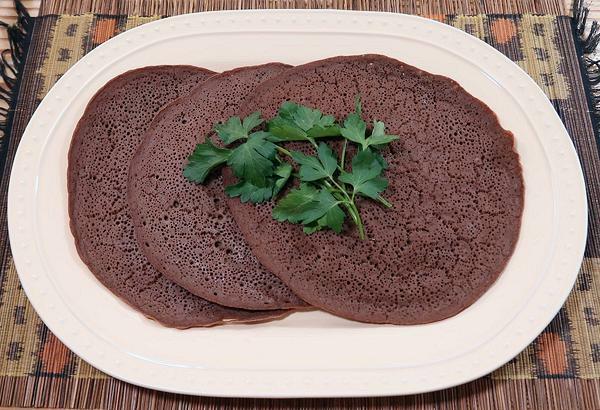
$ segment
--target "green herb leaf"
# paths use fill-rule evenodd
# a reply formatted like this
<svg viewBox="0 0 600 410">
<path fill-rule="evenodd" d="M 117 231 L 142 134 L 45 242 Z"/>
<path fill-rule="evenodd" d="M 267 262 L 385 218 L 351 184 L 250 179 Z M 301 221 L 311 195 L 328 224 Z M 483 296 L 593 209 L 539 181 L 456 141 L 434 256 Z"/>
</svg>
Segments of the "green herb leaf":
<svg viewBox="0 0 600 410">
<path fill-rule="evenodd" d="M 380 164 L 384 170 L 388 168 L 388 164 L 384 157 L 382 156 L 380 152 L 376 151 L 373 151 L 373 153 Z M 371 148 L 376 148 L 376 146 L 371 146 Z"/>
<path fill-rule="evenodd" d="M 280 106 L 279 110 L 278 111 L 278 116 L 284 118 L 291 120 L 293 120 L 293 116 L 296 110 L 297 110 L 298 104 L 294 103 L 290 101 L 284 101 Z"/>
<path fill-rule="evenodd" d="M 241 181 L 235 184 L 225 187 L 225 192 L 231 197 L 240 197 L 241 202 L 245 203 L 249 201 L 253 203 L 259 203 L 267 201 L 271 199 L 273 195 L 273 187 L 272 185 L 261 187 L 256 186 L 247 181 Z"/>
<path fill-rule="evenodd" d="M 319 138 L 329 137 L 333 137 L 341 135 L 340 131 L 340 127 L 334 124 L 327 126 L 316 125 L 307 131 L 308 136 L 314 139 Z"/>
<path fill-rule="evenodd" d="M 348 115 L 340 132 L 345 138 L 360 145 L 362 150 L 366 149 L 370 146 L 379 149 L 385 145 L 399 138 L 397 135 L 385 135 L 385 126 L 383 122 L 379 121 L 373 121 L 373 129 L 368 139 L 366 136 L 367 124 L 361 117 L 362 109 L 360 98 L 358 96 L 355 101 L 355 112 Z"/>
<path fill-rule="evenodd" d="M 305 131 L 307 131 L 319 123 L 320 119 L 321 121 L 322 114 L 319 110 L 313 109 L 308 107 L 300 105 L 296 105 L 295 109 L 292 113 L 292 117 L 296 125 Z"/>
<path fill-rule="evenodd" d="M 247 181 L 256 186 L 264 187 L 269 185 L 267 179 L 272 175 L 275 167 L 274 161 L 276 154 L 277 146 L 267 139 L 269 133 L 260 131 L 251 134 L 247 141 L 239 146 L 232 150 L 227 162 L 237 177 L 242 180 Z"/>
<path fill-rule="evenodd" d="M 323 165 L 324 169 L 328 176 L 332 176 L 337 168 L 337 158 L 335 154 L 329 146 L 325 143 L 320 142 L 317 150 L 319 159 Z"/>
<path fill-rule="evenodd" d="M 261 117 L 261 113 L 257 111 L 244 118 L 242 125 L 247 134 L 248 134 L 255 128 L 263 123 L 264 121 Z"/>
<path fill-rule="evenodd" d="M 272 196 L 276 196 L 283 188 L 289 179 L 293 170 L 292 165 L 286 162 L 282 162 L 275 170 L 274 175 L 278 176 L 275 179 Z"/>
<path fill-rule="evenodd" d="M 304 140 L 308 137 L 313 138 L 319 138 L 340 135 L 339 127 L 335 124 L 335 120 L 333 116 L 324 116 L 321 111 L 312 108 L 286 101 L 281 106 L 278 112 L 278 116 L 269 121 L 268 126 L 269 131 L 273 134 L 277 141 L 295 141 Z"/>
<path fill-rule="evenodd" d="M 307 184 L 301 184 L 299 188 L 291 190 L 285 197 L 280 200 L 273 210 L 273 217 L 279 221 L 288 221 L 294 223 L 302 222 L 307 223 L 317 219 L 327 211 L 318 209 L 318 203 L 317 198 L 319 194 L 318 190 L 312 186 Z"/>
<path fill-rule="evenodd" d="M 310 223 L 304 226 L 303 230 L 306 234 L 310 234 L 325 228 L 329 228 L 339 234 L 342 230 L 343 224 L 345 218 L 345 214 L 341 208 L 336 205 L 329 210 L 325 215 L 317 220 Z"/>
<path fill-rule="evenodd" d="M 367 140 L 367 146 L 377 146 L 377 148 L 382 148 L 382 146 L 387 144 L 393 141 L 398 139 L 399 137 L 395 135 L 385 135 L 385 126 L 383 122 L 379 121 L 374 121 L 373 129 L 371 135 Z"/>
<path fill-rule="evenodd" d="M 214 128 L 216 132 L 222 141 L 227 145 L 239 139 L 247 138 L 248 134 L 244 128 L 241 121 L 239 117 L 231 117 L 224 123 L 215 124 Z"/>
<path fill-rule="evenodd" d="M 296 151 L 291 152 L 292 158 L 300 165 L 299 174 L 301 181 L 308 182 L 316 181 L 323 178 L 332 177 L 337 167 L 337 158 L 329 146 L 324 143 L 320 143 L 318 147 L 318 157 L 308 156 L 300 152 Z"/>
<path fill-rule="evenodd" d="M 352 113 L 347 116 L 344 122 L 344 127 L 340 131 L 343 136 L 347 139 L 360 145 L 364 151 L 367 145 L 366 140 L 366 122 L 362 119 L 360 115 L 356 113 Z"/>
<path fill-rule="evenodd" d="M 269 139 L 275 142 L 286 141 L 299 141 L 307 139 L 307 133 L 296 125 L 292 120 L 280 116 L 272 118 L 268 123 L 268 130 L 272 135 Z"/>
<path fill-rule="evenodd" d="M 269 200 L 279 193 L 291 176 L 292 170 L 292 166 L 288 163 L 284 162 L 275 168 L 273 176 L 267 180 L 266 186 L 256 186 L 248 181 L 242 180 L 235 184 L 225 187 L 225 192 L 231 197 L 240 197 L 241 202 L 245 203 L 249 201 L 253 203 L 261 203 Z"/>
<path fill-rule="evenodd" d="M 365 181 L 359 185 L 354 188 L 359 193 L 372 199 L 378 200 L 379 195 L 388 187 L 388 180 L 379 176 L 372 179 Z"/>
<path fill-rule="evenodd" d="M 376 200 L 380 193 L 387 188 L 388 182 L 385 178 L 380 177 L 383 167 L 376 154 L 369 149 L 358 152 L 352 161 L 352 173 L 343 172 L 339 178 L 342 182 L 352 185 L 354 189 L 353 193 L 358 193 Z"/>
<path fill-rule="evenodd" d="M 264 121 L 260 118 L 260 112 L 254 112 L 241 121 L 240 117 L 235 116 L 230 118 L 224 123 L 219 123 L 214 126 L 215 131 L 223 142 L 228 145 L 240 139 L 247 139 L 249 134 L 252 130 Z"/>
<path fill-rule="evenodd" d="M 339 209 L 338 203 L 331 193 L 325 189 L 319 189 L 307 184 L 301 184 L 299 188 L 292 190 L 284 197 L 279 201 L 273 211 L 273 217 L 279 221 L 288 221 L 292 223 L 308 224 L 319 219 L 327 214 L 331 209 L 336 207 Z M 331 224 L 337 227 L 336 220 Z"/>
<path fill-rule="evenodd" d="M 317 223 L 319 222 L 315 221 L 309 224 L 305 225 L 304 224 L 303 231 L 304 233 L 308 235 L 321 230 L 323 228 Z"/>
<path fill-rule="evenodd" d="M 184 167 L 183 176 L 192 182 L 203 183 L 211 171 L 220 165 L 226 163 L 231 155 L 231 151 L 229 149 L 219 148 L 213 145 L 211 141 L 207 139 L 203 144 L 197 144 L 193 152 L 188 158 L 188 164 Z"/>
<path fill-rule="evenodd" d="M 355 98 L 355 113 L 357 113 L 360 117 L 362 114 L 362 104 L 360 95 L 356 95 Z"/>
<path fill-rule="evenodd" d="M 300 165 L 299 176 L 302 181 L 309 182 L 318 180 L 324 178 L 328 176 L 318 158 L 312 156 L 308 156 L 298 151 L 292 151 L 291 155 L 294 161 Z"/>
</svg>

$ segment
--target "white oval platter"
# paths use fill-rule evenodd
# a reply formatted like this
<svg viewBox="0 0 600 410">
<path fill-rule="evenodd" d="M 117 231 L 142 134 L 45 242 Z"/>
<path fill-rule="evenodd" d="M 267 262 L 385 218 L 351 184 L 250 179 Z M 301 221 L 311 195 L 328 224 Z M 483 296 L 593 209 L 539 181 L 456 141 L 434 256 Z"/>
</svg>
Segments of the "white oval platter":
<svg viewBox="0 0 600 410">
<path fill-rule="evenodd" d="M 14 258 L 23 287 L 38 314 L 54 334 L 79 356 L 100 370 L 125 381 L 160 390 L 199 395 L 273 397 L 365 396 L 409 394 L 446 388 L 486 375 L 518 354 L 544 329 L 565 301 L 578 273 L 586 238 L 587 216 L 585 188 L 579 161 L 570 138 L 548 99 L 526 73 L 496 50 L 468 34 L 435 21 L 399 14 L 312 10 L 259 10 L 189 14 L 156 21 L 126 32 L 100 45 L 75 64 L 53 87 L 34 114 L 21 141 L 13 168 L 9 191 L 8 220 Z M 514 133 L 523 168 L 526 188 L 522 229 L 516 250 L 502 276 L 480 300 L 457 316 L 441 322 L 418 326 L 380 326 L 350 322 L 321 312 L 299 313 L 280 321 L 252 326 L 242 325 L 180 331 L 163 327 L 135 312 L 99 284 L 78 257 L 68 225 L 66 178 L 67 154 L 72 132 L 88 101 L 101 86 L 120 73 L 138 67 L 163 64 L 194 64 L 218 71 L 272 61 L 299 64 L 324 57 L 379 52 L 433 73 L 449 76 L 496 111 L 502 125 Z"/>
</svg>

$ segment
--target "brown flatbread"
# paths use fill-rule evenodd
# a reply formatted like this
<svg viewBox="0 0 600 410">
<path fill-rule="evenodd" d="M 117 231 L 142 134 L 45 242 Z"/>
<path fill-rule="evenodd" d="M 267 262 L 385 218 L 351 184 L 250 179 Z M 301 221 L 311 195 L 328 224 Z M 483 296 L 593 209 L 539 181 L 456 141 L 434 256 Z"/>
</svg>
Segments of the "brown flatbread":
<svg viewBox="0 0 600 410">
<path fill-rule="evenodd" d="M 266 117 L 272 117 L 282 102 L 288 100 L 305 104 L 341 118 L 354 109 L 354 96 L 361 95 L 365 120 L 380 120 L 385 122 L 388 132 L 401 137 L 382 153 L 390 164 L 386 174 L 390 184 L 384 195 L 395 207 L 387 210 L 371 200 L 360 200 L 359 205 L 368 238 L 360 241 L 354 227 L 347 225 L 342 236 L 326 230 L 307 236 L 298 225 L 276 222 L 272 217 L 272 203 L 257 206 L 241 203 L 236 197 L 228 200 L 229 207 L 247 241 L 261 263 L 278 276 L 297 294 L 312 305 L 350 319 L 373 323 L 416 324 L 437 321 L 455 315 L 478 299 L 500 275 L 513 252 L 519 234 L 523 204 L 523 180 L 518 156 L 513 147 L 513 135 L 501 127 L 496 116 L 486 105 L 469 94 L 451 79 L 430 74 L 385 56 L 365 55 L 326 59 L 293 68 L 260 85 L 241 107 L 240 114 L 245 115 L 258 110 Z M 225 172 L 224 183 L 228 185 L 235 182 L 230 172 Z"/>
<path fill-rule="evenodd" d="M 286 315 L 287 311 L 265 311 L 257 312 L 223 307 L 195 296 L 165 278 L 148 263 L 136 244 L 126 198 L 126 187 L 129 162 L 147 126 L 161 107 L 213 75 L 209 70 L 188 66 L 156 66 L 130 71 L 110 81 L 90 101 L 75 130 L 69 152 L 68 179 L 70 226 L 80 256 L 100 282 L 126 302 L 147 316 L 168 326 L 182 328 L 214 325 L 219 323 L 260 321 Z"/>
<path fill-rule="evenodd" d="M 260 83 L 282 72 L 290 66 L 273 63 L 259 66 L 239 68 L 213 77 L 202 84 L 189 95 L 175 101 L 161 110 L 147 130 L 144 139 L 131 163 L 129 186 L 129 202 L 138 243 L 151 264 L 168 278 L 196 295 L 223 305 L 247 309 L 270 309 L 306 307 L 306 303 L 299 298 L 277 277 L 261 266 L 248 247 L 229 213 L 220 175 L 206 185 L 193 184 L 184 178 L 182 170 L 196 144 L 203 141 L 215 124 L 237 114 L 239 104 Z"/>
</svg>

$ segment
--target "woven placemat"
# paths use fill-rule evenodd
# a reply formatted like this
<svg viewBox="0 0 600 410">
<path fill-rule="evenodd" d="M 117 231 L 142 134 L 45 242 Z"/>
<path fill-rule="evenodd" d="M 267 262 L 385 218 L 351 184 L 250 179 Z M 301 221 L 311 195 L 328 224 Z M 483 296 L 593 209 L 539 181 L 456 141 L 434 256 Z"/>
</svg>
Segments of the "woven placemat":
<svg viewBox="0 0 600 410">
<path fill-rule="evenodd" d="M 43 2 L 39 18 L 31 18 L 18 2 L 19 23 L 8 28 L 13 49 L 3 53 L 0 67 L 6 86 L 0 90 L 0 99 L 11 105 L 9 110 L 0 109 L 0 126 L 5 133 L 0 140 L 0 165 L 3 169 L 0 185 L 0 211 L 6 222 L 6 196 L 12 161 L 21 136 L 30 117 L 41 100 L 61 75 L 90 50 L 119 33 L 163 16 L 193 11 L 250 8 L 335 8 L 413 13 L 432 18 L 461 29 L 491 44 L 525 69 L 547 94 L 569 131 L 581 159 L 587 184 L 590 207 L 590 226 L 585 258 L 577 283 L 566 304 L 545 331 L 519 356 L 492 374 L 473 383 L 436 393 L 406 397 L 369 399 L 291 400 L 243 400 L 184 397 L 142 389 L 111 378 L 93 368 L 72 353 L 47 329 L 33 310 L 20 286 L 11 255 L 5 221 L 0 227 L 0 406 L 100 408 L 189 408 L 244 407 L 295 408 L 401 406 L 423 408 L 535 408 L 600 409 L 600 202 L 600 157 L 596 135 L 600 94 L 595 88 L 600 82 L 600 64 L 587 58 L 600 39 L 596 25 L 588 35 L 583 35 L 586 13 L 577 3 L 575 19 L 565 15 L 561 0 L 529 1 L 421 0 L 350 1 L 338 0 L 274 1 L 264 0 L 247 1 L 155 0 L 108 1 L 94 0 L 70 1 Z"/>
</svg>

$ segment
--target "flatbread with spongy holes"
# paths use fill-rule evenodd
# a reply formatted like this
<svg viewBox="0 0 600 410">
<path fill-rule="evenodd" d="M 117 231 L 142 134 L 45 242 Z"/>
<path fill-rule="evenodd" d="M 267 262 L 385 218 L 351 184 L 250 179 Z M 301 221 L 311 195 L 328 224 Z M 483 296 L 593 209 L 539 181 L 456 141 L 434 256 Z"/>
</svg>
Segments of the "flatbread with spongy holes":
<svg viewBox="0 0 600 410">
<path fill-rule="evenodd" d="M 301 226 L 277 222 L 272 217 L 272 203 L 257 206 L 242 203 L 236 198 L 229 199 L 229 207 L 247 241 L 262 264 L 278 276 L 297 294 L 312 305 L 350 319 L 373 323 L 416 324 L 437 321 L 457 314 L 478 299 L 496 280 L 512 255 L 519 234 L 523 204 L 523 184 L 522 173 L 512 134 L 501 127 L 495 114 L 483 103 L 469 94 L 454 81 L 446 77 L 433 75 L 385 56 L 367 55 L 333 58 L 295 67 L 260 85 L 241 107 L 241 116 L 258 110 L 268 118 L 274 115 L 282 102 L 288 100 L 308 105 L 339 118 L 354 110 L 354 96 L 361 95 L 365 120 L 384 120 L 388 133 L 400 135 L 383 153 L 390 166 L 385 175 L 390 183 L 384 195 L 395 206 L 388 210 L 371 200 L 360 200 L 358 205 L 366 228 L 367 240 L 360 240 L 354 227 L 347 224 L 342 236 L 328 230 L 305 235 Z M 226 184 L 235 182 L 230 172 L 224 178 Z"/>
<path fill-rule="evenodd" d="M 203 142 L 215 124 L 237 114 L 239 103 L 262 82 L 286 70 L 289 66 L 273 63 L 260 66 L 239 68 L 213 77 L 194 90 L 190 95 L 175 101 L 163 109 L 148 128 L 144 140 L 131 163 L 129 186 L 129 200 L 138 243 L 152 265 L 170 279 L 195 294 L 223 305 L 249 309 L 272 309 L 306 307 L 306 303 L 299 298 L 277 277 L 263 267 L 250 250 L 229 212 L 221 178 L 218 172 L 206 185 L 195 184 L 184 178 L 182 170 L 197 143 Z"/>
<path fill-rule="evenodd" d="M 286 311 L 265 311 L 257 312 L 223 307 L 193 295 L 166 278 L 152 267 L 137 246 L 127 204 L 126 189 L 129 163 L 147 127 L 156 113 L 163 105 L 188 92 L 195 86 L 214 74 L 210 71 L 190 66 L 156 66 L 130 71 L 110 81 L 90 101 L 75 130 L 69 152 L 68 179 L 70 224 L 80 256 L 100 282 L 123 300 L 147 316 L 171 327 L 207 326 L 227 322 L 251 322 L 286 315 Z"/>
</svg>

